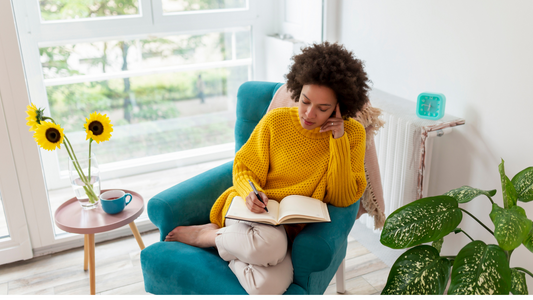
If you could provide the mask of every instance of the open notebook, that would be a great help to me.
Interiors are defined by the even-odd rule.
[[[287,224],[302,223],[331,222],[326,203],[319,200],[309,197],[298,195],[291,195],[282,199],[279,203],[274,200],[269,200],[267,206],[269,212],[259,213],[252,213],[246,206],[245,200],[238,196],[234,197],[225,218],[236,219],[272,225]]]

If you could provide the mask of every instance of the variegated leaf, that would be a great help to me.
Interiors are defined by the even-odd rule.
[[[524,202],[528,202],[533,200],[533,167],[528,167],[517,174],[513,177],[511,181],[515,188],[517,193],[518,200]]]
[[[491,197],[495,195],[497,191],[493,190],[487,191],[474,188],[465,185],[459,188],[451,190],[445,194],[454,198],[460,203],[466,203],[477,197],[481,195],[487,195],[485,196]]]
[[[510,291],[511,285],[510,279],[511,273],[505,251],[497,245],[487,245],[481,241],[473,241],[462,248],[456,257],[453,266],[450,286],[448,292],[449,295],[508,295]]]
[[[455,229],[462,219],[462,212],[458,207],[458,202],[450,196],[443,195],[433,197],[423,198],[406,205],[393,212],[386,220],[381,235],[380,241],[384,245],[394,249],[401,249],[437,240],[445,236]]]
[[[522,242],[525,247],[531,252],[533,252],[533,225],[525,240]]]
[[[448,259],[440,257],[438,251],[433,247],[426,245],[421,245],[408,250],[398,258],[392,267],[388,277],[387,283],[381,294],[384,295],[428,295],[443,294],[447,283],[451,266],[451,262]]]
[[[511,268],[511,293],[514,295],[528,295],[528,290],[526,280],[525,273],[514,268]]]
[[[441,238],[437,240],[432,242],[432,246],[440,253],[442,248],[443,242],[443,238]]]
[[[493,204],[491,213],[489,215],[495,227],[494,235],[500,247],[507,251],[514,249],[520,245],[528,236],[533,225],[533,222],[527,218],[525,211],[522,207],[516,206],[506,209],[501,208],[497,204]]]
[[[502,191],[503,200],[504,204],[504,208],[509,208],[516,205],[517,199],[517,193],[514,186],[507,176],[505,174],[504,165],[504,161],[502,158],[502,161],[499,166],[499,170],[501,179]]]

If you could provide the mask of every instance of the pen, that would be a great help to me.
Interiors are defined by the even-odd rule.
[[[255,194],[261,203],[265,204],[265,208],[264,208],[266,212],[268,212],[268,208],[267,210],[266,205],[261,198],[258,192],[253,183],[249,180],[248,180]]]

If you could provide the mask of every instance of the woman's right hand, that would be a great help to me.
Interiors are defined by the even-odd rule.
[[[251,192],[250,192],[246,198],[246,205],[248,209],[252,212],[257,213],[262,213],[266,212],[265,209],[266,204],[263,204],[259,199],[258,200],[256,195],[253,191]],[[268,203],[268,197],[262,192],[258,192],[264,203]]]

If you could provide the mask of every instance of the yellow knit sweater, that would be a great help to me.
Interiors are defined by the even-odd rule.
[[[319,132],[319,127],[312,130],[306,130],[301,126],[297,107],[274,109],[263,117],[252,133],[249,139],[236,154],[233,166],[233,186],[227,189],[215,202],[210,213],[210,221],[223,228],[226,213],[233,198],[238,195],[244,199],[252,190],[247,180],[251,180],[259,191],[264,192],[269,198],[278,201],[289,195],[302,195],[312,197],[339,207],[346,207],[358,201],[366,187],[366,179],[364,167],[364,161],[366,133],[364,127],[358,122],[352,119],[345,121],[344,136],[334,140],[331,131]]]

